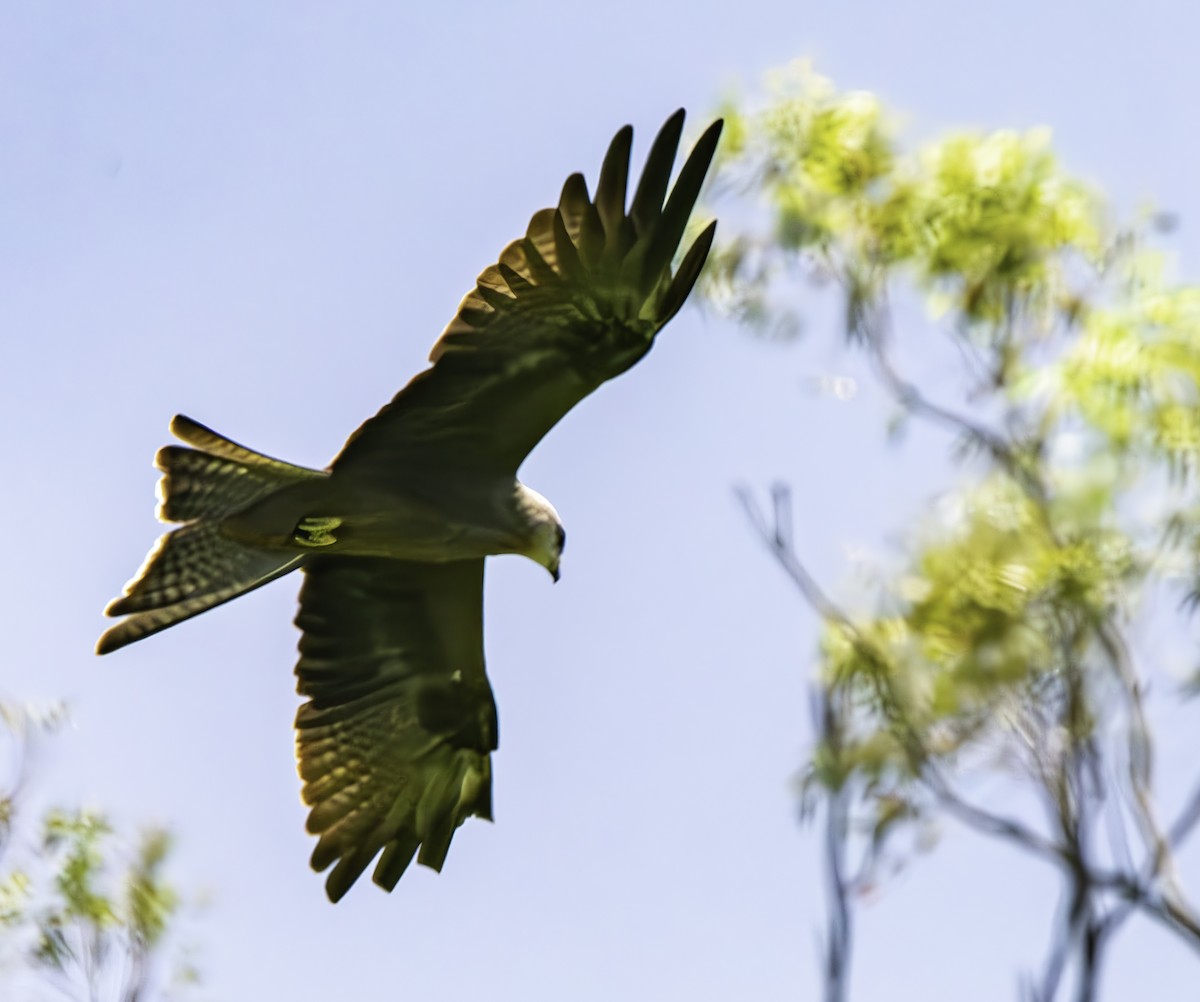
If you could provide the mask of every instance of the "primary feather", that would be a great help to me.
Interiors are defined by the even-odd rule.
[[[369,471],[386,478],[389,471],[451,450],[459,460],[493,471],[513,474],[533,446],[580,400],[609,379],[627,370],[650,350],[655,334],[676,314],[697,279],[714,237],[715,221],[700,233],[674,272],[671,265],[717,145],[722,123],[717,121],[702,134],[690,154],[668,199],[666,194],[684,118],[682,110],[671,117],[656,138],[628,213],[624,208],[632,128],[622,128],[609,146],[594,201],[589,196],[583,176],[575,173],[564,184],[558,206],[534,213],[524,237],[507,245],[496,264],[485,269],[430,353],[431,367],[414,377],[380,413],[368,421],[351,437],[332,465],[333,471]]]

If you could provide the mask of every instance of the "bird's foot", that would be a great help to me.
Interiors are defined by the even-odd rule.
[[[315,548],[328,546],[338,542],[333,530],[338,529],[343,523],[343,519],[336,517],[324,517],[314,516],[302,518],[293,531],[293,540],[300,546]]]

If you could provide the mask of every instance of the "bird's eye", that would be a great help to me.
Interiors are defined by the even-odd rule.
[[[565,546],[565,540],[566,536],[564,528],[561,525],[556,527],[558,550],[561,553]]]

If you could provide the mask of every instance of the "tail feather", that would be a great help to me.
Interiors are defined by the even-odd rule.
[[[304,558],[301,554],[287,558],[282,564],[277,560],[269,572],[253,580],[240,579],[183,600],[131,614],[101,635],[96,646],[96,654],[106,654],[172,626],[260,587],[300,566]],[[113,608],[111,604],[106,612]]]
[[[215,521],[197,521],[185,525],[160,537],[136,576],[127,586],[125,594],[111,602],[105,610],[106,615],[117,616],[157,609],[218,591],[233,581],[256,581],[272,573],[279,567],[281,558],[291,555],[253,549],[223,537]]]
[[[105,610],[106,615],[128,617],[105,632],[97,643],[97,653],[107,653],[162,630],[259,587],[301,566],[304,554],[251,547],[228,538],[220,532],[220,522],[279,489],[304,479],[323,478],[328,474],[287,463],[254,452],[181,415],[172,420],[171,431],[197,449],[169,446],[160,450],[154,462],[163,473],[159,486],[159,520],[185,523],[159,539],[134,578]]]
[[[159,505],[156,516],[163,522],[187,522],[208,517],[221,517],[245,508],[297,478],[282,478],[278,472],[267,468],[258,468],[205,452],[173,445],[160,448],[155,458],[155,466],[164,473],[158,485]]]
[[[256,470],[272,471],[284,482],[299,479],[319,478],[325,476],[323,472],[292,464],[251,450],[223,436],[209,428],[183,415],[176,415],[170,422],[170,431],[179,439],[201,451]]]

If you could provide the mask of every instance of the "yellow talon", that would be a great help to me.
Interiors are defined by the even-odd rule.
[[[343,519],[335,517],[305,517],[297,524],[293,537],[296,543],[302,546],[311,547],[323,547],[336,543],[337,539],[333,531],[343,525]]]

